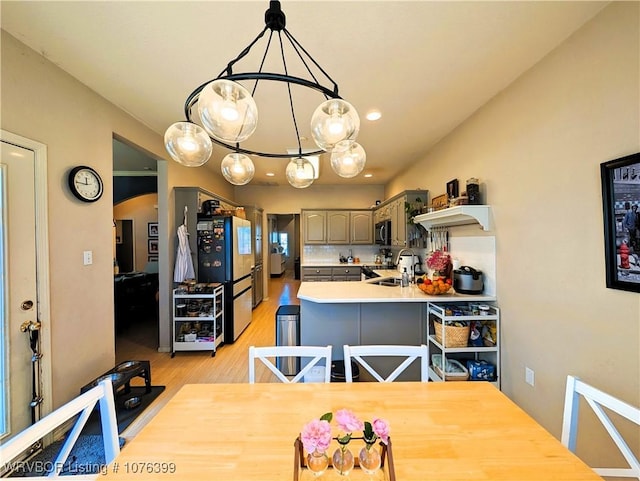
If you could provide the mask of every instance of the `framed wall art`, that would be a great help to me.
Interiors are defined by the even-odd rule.
[[[636,292],[640,292],[640,152],[631,155],[605,162],[601,164],[601,173],[605,246],[605,260],[606,286],[610,288]]]
[[[158,254],[158,239],[148,239],[148,254]]]
[[[152,222],[148,223],[148,237],[158,237],[158,223],[156,222]]]

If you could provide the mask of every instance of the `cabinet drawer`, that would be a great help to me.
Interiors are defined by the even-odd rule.
[[[332,267],[302,267],[302,274],[305,278],[308,276],[332,276]]]
[[[333,280],[331,276],[319,276],[313,275],[311,276],[305,276],[303,277],[303,281],[308,282],[332,282]]]
[[[331,269],[331,273],[334,277],[355,276],[359,277],[361,273],[361,267],[356,267],[350,266],[352,267],[334,267]]]

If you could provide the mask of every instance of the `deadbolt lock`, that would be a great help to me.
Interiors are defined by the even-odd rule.
[[[39,321],[35,321],[27,320],[22,323],[20,327],[21,332],[33,331],[37,331],[41,328],[41,324]]]

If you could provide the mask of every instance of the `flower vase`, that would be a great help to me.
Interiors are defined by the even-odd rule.
[[[316,450],[311,453],[307,454],[307,466],[310,472],[316,477],[321,476],[326,470],[328,466],[329,462],[328,455],[324,452],[320,452]]]
[[[375,446],[366,443],[366,446],[362,448],[359,454],[359,463],[360,467],[366,474],[373,475],[380,468],[381,464],[381,456],[379,450],[375,448]]]
[[[336,449],[332,457],[332,461],[334,469],[342,476],[348,476],[354,466],[354,457],[350,450],[348,449],[347,445],[340,445],[340,447]]]

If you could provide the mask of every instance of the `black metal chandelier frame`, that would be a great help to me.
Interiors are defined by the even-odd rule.
[[[339,94],[337,84],[286,28],[286,18],[281,9],[279,1],[271,0],[269,8],[265,13],[265,27],[247,47],[234,59],[229,62],[226,67],[217,77],[206,82],[198,87],[190,94],[185,102],[184,111],[186,119],[193,124],[192,111],[197,103],[201,92],[210,82],[221,79],[233,81],[250,80],[256,80],[250,95],[254,95],[259,81],[273,81],[286,83],[289,97],[289,102],[295,130],[298,148],[298,153],[273,153],[241,148],[239,144],[234,145],[209,136],[213,142],[235,152],[269,158],[294,158],[303,156],[290,85],[295,84],[321,92],[327,98],[342,99]],[[236,63],[248,54],[253,46],[263,37],[267,30],[271,30],[258,72],[233,73],[233,68]],[[281,32],[290,43],[294,51],[299,57],[313,81],[304,78],[288,75]],[[278,32],[281,54],[284,70],[284,74],[268,72],[263,72],[262,69],[270,47],[274,32]],[[332,89],[320,84],[309,66],[309,60],[332,83]],[[326,150],[318,149],[318,150],[304,153],[305,156],[322,154]]]

